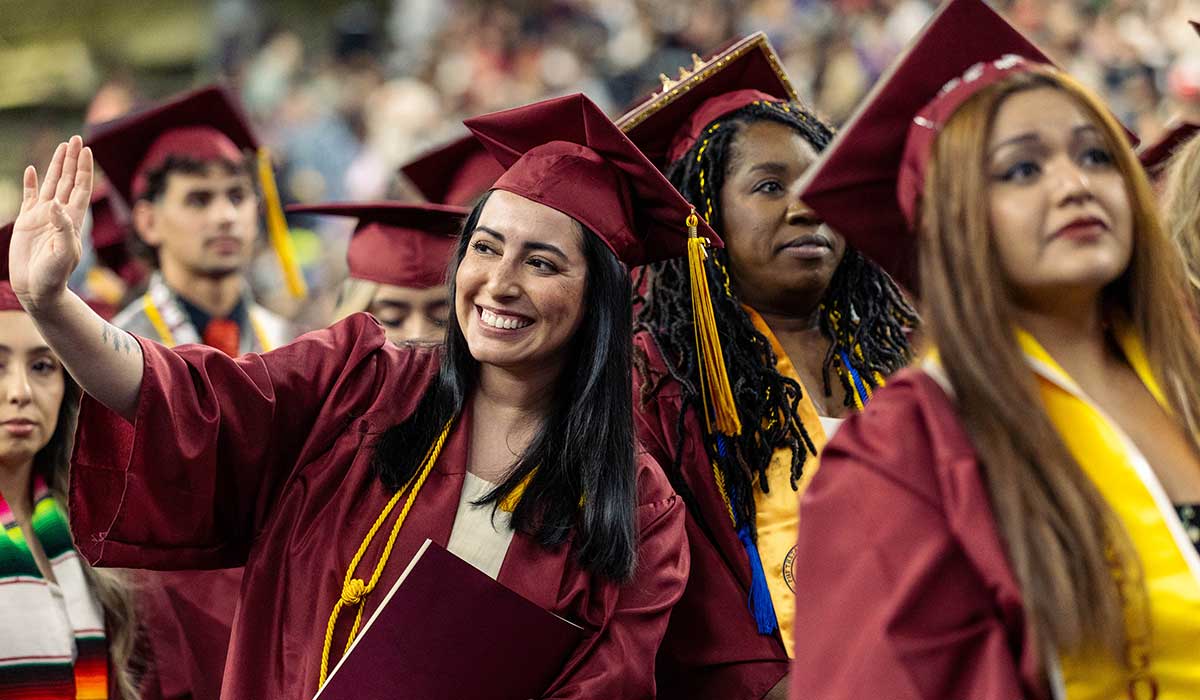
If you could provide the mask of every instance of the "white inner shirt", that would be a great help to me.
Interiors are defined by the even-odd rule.
[[[495,485],[468,472],[465,478],[456,515],[447,546],[448,550],[486,574],[493,579],[497,578],[513,536],[511,525],[511,514],[488,504],[478,506],[473,503],[488,493]]]
[[[833,437],[833,436],[844,421],[845,419],[822,416],[818,416],[825,433],[827,441]]]

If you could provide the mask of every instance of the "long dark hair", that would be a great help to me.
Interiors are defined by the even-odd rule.
[[[738,523],[754,523],[753,481],[756,476],[761,490],[769,491],[767,471],[774,449],[787,446],[792,451],[791,488],[796,489],[808,456],[818,451],[805,426],[794,419],[802,396],[802,386],[777,372],[775,354],[768,340],[754,326],[736,294],[736,280],[730,280],[728,254],[719,248],[708,258],[710,289],[717,325],[721,330],[724,359],[743,429],[740,436],[730,437],[707,436],[706,449],[721,470]],[[912,351],[906,333],[919,323],[915,311],[888,275],[853,248],[848,247],[820,303],[820,331],[832,341],[824,363],[823,388],[826,396],[832,395],[831,371],[836,374],[846,396],[846,405],[853,405],[855,376],[873,390],[882,378],[908,364]],[[720,234],[725,228],[720,198],[736,137],[749,124],[765,121],[783,124],[797,131],[819,154],[832,140],[832,129],[796,103],[755,102],[709,123],[696,144],[667,170],[667,177]],[[646,331],[667,363],[669,375],[681,385],[683,408],[677,428],[678,444],[683,444],[685,409],[702,410],[687,262],[672,260],[649,266],[636,286],[646,292],[639,300],[635,331]],[[689,500],[690,493],[679,474],[681,449],[667,471],[677,491]],[[650,400],[664,384],[660,381],[642,386],[642,400]],[[640,353],[635,360],[645,370],[646,358]]]
[[[632,576],[636,562],[636,474],[630,374],[632,359],[632,295],[628,271],[596,235],[581,225],[580,230],[589,274],[583,301],[586,316],[567,350],[571,355],[556,383],[551,408],[544,424],[509,472],[507,478],[479,502],[497,505],[526,479],[530,479],[512,515],[512,528],[534,537],[539,544],[550,549],[564,543],[574,533],[576,555],[582,568],[620,582]],[[409,418],[385,432],[376,449],[373,465],[386,488],[395,491],[408,482],[446,422],[460,413],[478,378],[479,364],[472,356],[454,312],[449,315],[439,374]],[[488,196],[484,195],[466,220],[448,275],[451,301],[456,297],[455,277]]]
[[[133,700],[141,695],[139,689],[140,679],[145,670],[145,660],[138,655],[138,621],[133,597],[134,592],[131,582],[118,570],[94,568],[80,555],[78,560],[89,587],[100,603],[104,616],[105,632],[112,687],[118,694],[113,700]],[[82,395],[81,387],[63,368],[64,394],[59,408],[56,429],[47,444],[34,455],[33,471],[44,479],[52,495],[65,509],[68,505],[69,465]]]

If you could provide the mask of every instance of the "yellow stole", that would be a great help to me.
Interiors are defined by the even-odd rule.
[[[763,493],[760,488],[754,488],[756,515],[757,544],[783,642],[789,658],[793,658],[793,625],[795,610],[795,598],[792,581],[792,569],[799,522],[799,500],[816,472],[819,463],[816,458],[808,458],[797,492],[790,487],[792,452],[788,447],[774,450],[767,472],[771,493]],[[804,389],[796,418],[805,428],[819,453],[828,441],[817,412],[809,397],[808,388],[804,386],[790,359],[761,316],[749,307],[744,307],[754,326],[770,342],[776,356],[776,369],[781,375],[797,382]]]
[[[1179,700],[1200,698],[1200,557],[1187,537],[1158,479],[1130,439],[1085,396],[1078,386],[1030,334],[1018,330],[1019,344],[1037,375],[1042,400],[1050,418],[1069,449],[1123,525],[1139,557],[1149,610],[1149,629],[1135,621],[1146,619],[1140,597],[1129,600],[1131,655],[1145,660],[1134,674],[1105,656],[1063,655],[1059,658],[1067,700],[1111,700],[1129,697]],[[1117,339],[1129,363],[1159,404],[1170,410],[1159,385],[1152,374],[1143,348],[1132,328],[1119,328]],[[1127,580],[1135,580],[1137,570],[1127,566]],[[1149,693],[1151,682],[1158,686],[1157,697]],[[1131,682],[1136,680],[1136,694],[1130,695]]]

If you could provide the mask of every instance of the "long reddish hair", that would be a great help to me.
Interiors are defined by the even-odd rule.
[[[1068,76],[1048,67],[1018,74],[980,91],[961,106],[936,139],[926,181],[919,225],[920,268],[926,328],[953,387],[961,417],[979,455],[994,512],[1039,642],[1059,651],[1106,650],[1122,661],[1127,634],[1121,592],[1113,576],[1114,556],[1137,560],[1115,515],[1065,445],[1043,407],[1038,388],[1015,337],[1016,316],[1000,270],[988,213],[987,143],[998,110],[1008,97],[1025,90],[1049,87],[1064,92],[1099,126],[1125,182],[1134,225],[1134,247],[1128,269],[1103,292],[1105,308],[1131,319],[1182,429],[1193,436],[1200,432],[1200,343],[1192,316],[1181,310],[1187,297],[1184,267],[1156,215],[1153,192],[1119,125],[1092,94]]]

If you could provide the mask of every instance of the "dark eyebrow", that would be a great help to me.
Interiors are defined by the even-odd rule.
[[[756,163],[747,170],[748,173],[762,172],[773,173],[782,173],[787,171],[788,167],[785,163],[772,161],[770,162]]]
[[[371,304],[380,306],[405,310],[410,310],[412,305],[408,302],[404,301],[386,300],[379,300],[371,302],[373,303]]]
[[[1029,143],[1037,143],[1040,139],[1040,135],[1035,132],[1027,132],[1008,139],[996,145],[989,152],[989,156],[994,155],[996,151],[1007,146]],[[1085,132],[1099,132],[1094,124],[1082,124],[1072,129],[1072,138],[1076,138],[1081,134]]]
[[[539,251],[548,252],[557,256],[565,261],[568,259],[565,253],[558,247],[548,243],[540,242],[526,242],[523,246],[523,251]]]
[[[32,348],[28,353],[29,355],[40,354],[46,354],[53,355],[53,351],[47,346],[43,345]],[[11,347],[0,343],[0,353],[12,354],[14,351]]]
[[[474,230],[474,232],[481,232],[486,233],[502,242],[502,243],[506,241],[504,235],[486,226],[478,225]]]
[[[565,261],[569,259],[567,255],[559,248],[553,244],[536,241],[527,241],[522,246],[522,251],[539,251],[548,252],[556,255]],[[502,243],[506,242],[504,235],[486,226],[477,226],[474,231],[488,234]]]
[[[1023,134],[1007,139],[997,144],[989,150],[989,156],[993,156],[996,152],[1005,147],[1031,143],[1037,143],[1040,139],[1037,133],[1028,132]]]

